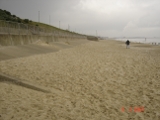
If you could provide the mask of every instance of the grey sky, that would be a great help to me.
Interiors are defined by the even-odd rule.
[[[49,24],[49,14],[51,17],[51,25],[58,27],[60,20],[60,25],[62,29],[67,29],[69,23],[70,30],[82,33],[96,35],[96,30],[98,31],[98,35],[112,37],[126,36],[127,37],[137,36],[150,37],[160,37],[160,0],[0,0],[0,8],[7,10],[16,15],[22,18],[27,18],[38,22],[38,11],[40,11],[40,20],[41,22]]]

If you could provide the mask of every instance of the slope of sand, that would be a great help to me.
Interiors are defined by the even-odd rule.
[[[17,119],[26,120],[92,120],[160,120],[160,47],[142,47],[132,44],[131,49],[125,49],[124,43],[113,41],[101,41],[99,42],[91,42],[67,49],[63,49],[57,52],[38,55],[3,61],[0,62],[0,72],[4,74],[19,78],[24,81],[36,84],[36,86],[43,86],[49,89],[52,93],[45,93],[9,83],[0,82],[0,119],[5,120],[19,120]],[[144,106],[144,112],[129,112],[130,108],[134,109],[134,107],[140,107]],[[122,107],[126,108],[124,112],[121,109]]]
[[[21,45],[15,46],[0,46],[0,61],[3,60],[11,59],[16,58],[22,57],[31,56],[38,54],[43,54],[53,52],[59,51],[59,50],[72,47],[79,45],[79,44],[83,44],[88,42],[88,40],[82,39],[75,39],[71,40],[65,39],[59,39],[59,41],[53,42],[48,42],[41,40],[39,40],[32,44]]]

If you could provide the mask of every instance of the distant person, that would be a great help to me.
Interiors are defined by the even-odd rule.
[[[130,42],[128,39],[126,42],[126,49],[129,48]]]

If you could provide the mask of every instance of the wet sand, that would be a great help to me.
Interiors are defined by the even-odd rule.
[[[0,85],[0,119],[9,120],[25,119],[32,120],[76,120],[124,120],[128,119],[139,120],[160,120],[160,61],[160,47],[156,47],[152,46],[146,47],[146,45],[132,44],[130,49],[126,49],[123,42],[112,41],[108,41],[90,42],[66,49],[62,49],[57,52],[42,54],[20,58],[13,59],[2,61],[0,63],[0,73],[17,78],[23,82],[30,83],[36,86],[47,88],[50,92],[48,93],[28,88],[21,85],[17,85],[10,82],[5,82],[1,80]],[[135,112],[134,107],[144,107],[144,112]],[[125,111],[121,111],[123,107]]]

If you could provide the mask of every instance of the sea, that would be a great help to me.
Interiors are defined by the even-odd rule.
[[[116,40],[123,41],[127,41],[128,40],[132,42],[143,43],[149,44],[160,45],[160,38],[115,38]]]

